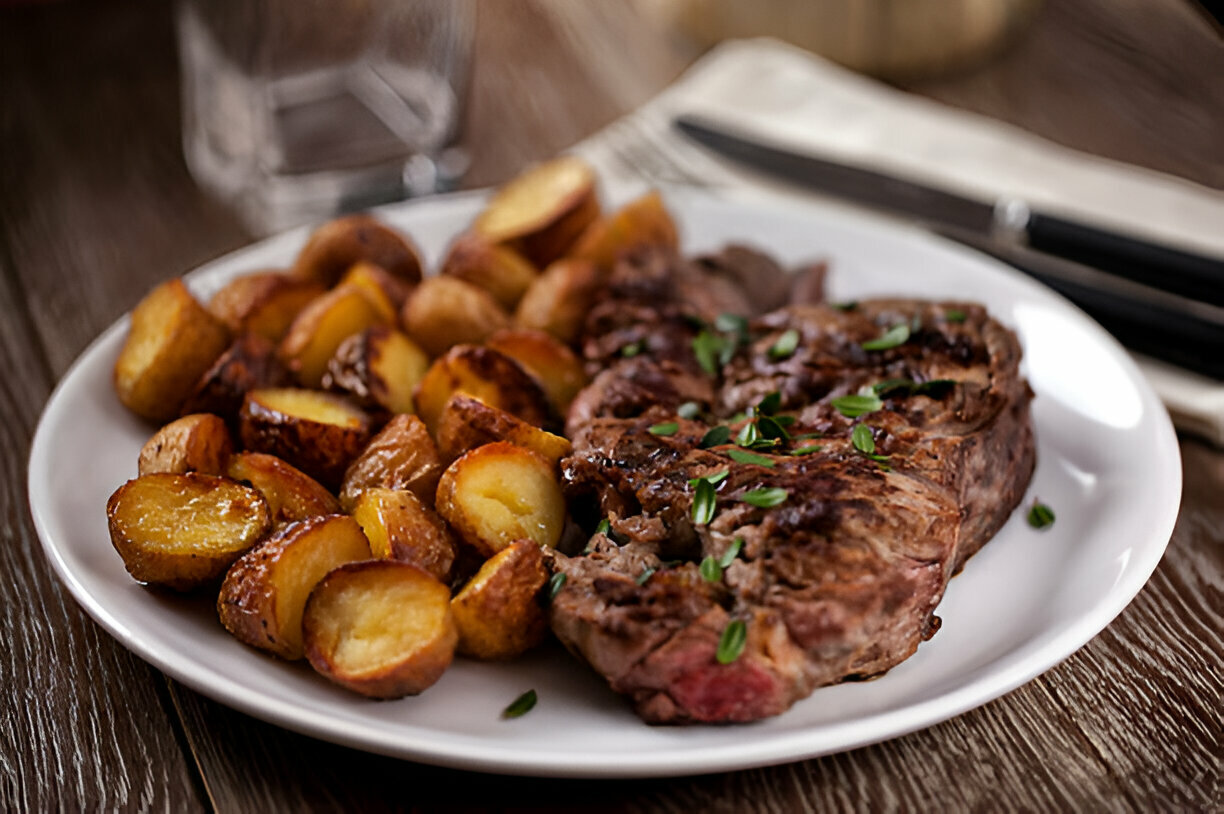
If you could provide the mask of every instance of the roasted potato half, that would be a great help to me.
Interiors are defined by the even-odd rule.
[[[201,305],[178,278],[156,286],[132,311],[128,335],[116,361],[113,373],[114,387],[121,403],[142,417],[164,423],[179,416],[181,407],[200,378],[229,345],[230,335],[225,325]]]
[[[344,340],[329,363],[321,383],[325,389],[347,394],[362,406],[374,412],[395,414],[414,412],[413,392],[429,368],[429,358],[423,350],[399,331],[383,326],[377,326]]]
[[[483,556],[491,556],[516,540],[529,539],[539,545],[556,546],[565,525],[566,505],[553,467],[536,453],[507,442],[496,442],[470,451],[451,464],[443,474],[438,486],[436,509],[464,541]]]
[[[279,529],[266,541],[237,560],[225,576],[218,599],[218,615],[223,626],[240,641],[291,661],[303,657],[302,614],[311,591],[326,574],[344,564],[371,558],[368,542],[356,521],[345,515],[327,515],[291,523]]]
[[[107,503],[108,533],[128,572],[137,580],[183,592],[215,584],[235,560],[264,537],[273,527],[268,506],[260,492],[225,478],[198,473],[152,473],[127,482],[112,494]]]
[[[517,250],[539,268],[563,256],[582,233],[600,214],[594,170],[585,162],[574,156],[564,156],[533,167],[500,188],[473,224],[473,231],[496,243],[504,243]]]
[[[232,280],[214,294],[208,304],[208,310],[224,323],[233,334],[254,333],[272,342],[279,342],[300,311],[311,301],[326,292],[324,286],[314,281],[293,278],[281,271],[269,270],[245,275]]]
[[[358,262],[366,261],[381,267],[395,277],[412,286],[420,281],[422,265],[417,251],[408,238],[370,215],[362,213],[338,218],[323,224],[314,231],[294,262],[291,273],[294,277],[315,281],[327,287],[334,286],[344,273]]]
[[[431,277],[418,286],[408,298],[401,313],[401,321],[409,337],[434,358],[454,345],[468,343],[479,343],[492,333],[511,324],[510,316],[489,293],[466,281],[453,277]]]
[[[361,492],[351,512],[366,534],[375,557],[406,562],[419,566],[443,582],[448,582],[456,555],[455,541],[442,518],[410,491],[373,487]]]
[[[568,439],[527,424],[508,413],[463,393],[454,393],[448,401],[439,420],[437,439],[439,454],[448,462],[477,447],[498,441],[507,441],[535,452],[554,466],[573,449]]]
[[[233,451],[233,442],[228,428],[223,420],[215,415],[203,413],[184,416],[164,426],[145,443],[141,450],[138,461],[139,475],[158,473],[184,473],[194,471],[214,475],[225,475],[228,460]]]
[[[458,649],[460,653],[482,660],[502,660],[516,657],[542,642],[547,632],[547,620],[540,601],[541,592],[549,578],[539,545],[530,540],[517,540],[490,557],[450,602],[459,635]]]
[[[571,349],[546,332],[532,329],[507,329],[494,334],[487,339],[485,345],[509,357],[515,361],[537,380],[560,415],[565,415],[574,397],[587,383],[581,360]]]
[[[387,324],[393,325],[397,323],[399,310],[402,306],[411,288],[409,284],[395,277],[381,267],[369,262],[359,262],[352,266],[341,279],[338,286],[350,285],[365,294]]]
[[[343,397],[318,391],[289,388],[272,388],[249,391],[240,414],[240,434],[243,445],[248,449],[280,457],[331,489],[339,486],[347,468],[362,451],[372,435],[371,421],[367,414]]]
[[[585,259],[564,258],[550,265],[533,283],[520,301],[515,314],[515,322],[519,327],[545,331],[569,346],[575,343],[602,284],[602,280],[595,266]]]
[[[676,226],[658,191],[652,191],[629,203],[613,214],[592,224],[572,248],[571,256],[591,261],[603,272],[610,271],[618,259],[628,252],[646,246],[676,249],[679,241]]]
[[[492,349],[470,345],[461,345],[453,348],[444,356],[436,360],[419,383],[414,395],[415,406],[418,414],[432,433],[436,433],[442,413],[448,400],[456,392],[468,393],[535,426],[544,426],[553,419],[553,410],[542,388],[526,371],[510,358]]]
[[[354,286],[339,286],[313,301],[294,320],[278,349],[281,358],[303,386],[313,388],[319,387],[328,363],[344,340],[373,326],[387,323],[366,294]]]
[[[314,589],[307,604],[303,620],[306,655],[314,669],[332,681],[368,697],[388,699],[417,694],[434,684],[452,663],[458,637],[449,604],[449,589],[432,575],[416,566],[391,560],[374,560],[345,565],[329,573]]]
[[[292,386],[293,378],[277,356],[275,344],[259,334],[243,334],[237,338],[203,375],[182,407],[183,413],[212,413],[225,419],[237,431],[239,415],[246,393],[253,389]]]
[[[410,491],[428,505],[432,505],[438,481],[444,468],[434,441],[421,420],[413,415],[402,414],[394,417],[367,445],[346,471],[339,497],[342,505],[346,510],[351,510],[363,490],[374,487]]]
[[[336,498],[320,483],[280,458],[260,452],[245,451],[234,454],[229,458],[226,473],[231,479],[246,483],[258,490],[268,502],[273,522],[276,526],[317,516],[340,513],[340,506]]]
[[[506,246],[495,243],[478,233],[467,233],[456,239],[442,263],[440,274],[466,281],[486,291],[508,312],[512,312],[519,300],[538,274],[538,269],[517,252]]]

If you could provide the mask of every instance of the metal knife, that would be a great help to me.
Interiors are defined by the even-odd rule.
[[[933,231],[997,257],[1051,286],[1086,311],[1130,347],[1217,378],[1224,378],[1224,259],[1200,255],[1031,210],[1024,202],[1013,199],[985,202],[870,170],[791,151],[734,133],[725,125],[683,115],[673,122],[683,134],[724,156],[798,185],[914,218]]]

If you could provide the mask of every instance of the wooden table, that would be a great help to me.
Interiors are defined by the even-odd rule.
[[[154,284],[250,240],[231,214],[201,195],[184,169],[179,144],[177,72],[168,4],[159,0],[97,0],[4,8],[0,13],[0,304],[2,514],[0,613],[0,811],[140,809],[252,811],[316,809],[701,811],[936,810],[1220,810],[1222,609],[1224,605],[1224,454],[1188,437],[1181,441],[1186,487],[1180,518],[1164,561],[1139,597],[1111,626],[1065,663],[1000,700],[928,730],[857,751],[779,767],[713,776],[630,782],[550,781],[479,775],[409,764],[316,741],[239,714],[175,683],[125,650],[82,612],[52,574],[29,520],[24,468],[35,423],[52,386],[86,344]],[[1206,18],[1182,0],[1063,0],[1049,3],[1026,35],[991,64],[973,73],[917,84],[912,90],[1008,120],[1067,144],[1224,188],[1224,48]],[[476,158],[469,184],[491,184],[593,132],[665,86],[695,54],[652,28],[624,2],[485,2],[467,140]]]

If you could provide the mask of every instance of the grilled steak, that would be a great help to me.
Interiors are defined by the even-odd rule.
[[[583,349],[595,379],[575,401],[567,422],[575,453],[563,462],[563,484],[580,524],[609,520],[580,556],[556,558],[568,578],[551,605],[551,625],[562,642],[631,699],[640,716],[650,723],[739,722],[777,715],[821,685],[880,674],[911,655],[939,626],[935,611],[950,577],[995,533],[1021,499],[1034,467],[1029,388],[1017,371],[1021,351],[1015,335],[973,304],[880,299],[841,309],[817,304],[794,305],[745,321],[718,316],[726,312],[749,315],[776,305],[783,286],[777,265],[722,254],[722,261],[751,265],[752,274],[737,274],[710,260],[688,261],[655,253],[626,258],[612,274],[607,297],[589,315]],[[694,498],[700,489],[714,493],[713,517],[694,519]],[[744,622],[747,640],[738,656],[732,642],[720,643],[733,620]],[[857,396],[864,413],[854,416],[846,396]]]

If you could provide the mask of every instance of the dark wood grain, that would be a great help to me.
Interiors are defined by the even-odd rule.
[[[1224,453],[1183,439],[1186,496],[1168,554],[1136,601],[1098,637],[1056,669],[981,709],[889,743],[791,765],[704,777],[629,782],[547,781],[442,770],[351,750],[262,724],[165,679],[124,650],[74,606],[43,559],[25,507],[25,462],[36,417],[52,383],[88,341],[156,282],[248,241],[236,219],[197,191],[180,159],[176,76],[168,5],[158,0],[98,0],[0,10],[0,361],[8,375],[0,379],[0,505],[5,517],[0,563],[0,633],[4,638],[0,700],[0,810],[158,809],[239,811],[308,810],[736,812],[847,811],[1220,810],[1224,647]],[[1224,187],[1224,66],[1218,36],[1180,0],[1049,0],[1031,32],[982,70],[913,85],[915,91],[1026,127],[1057,142]],[[694,55],[690,48],[657,31],[626,2],[484,2],[466,141],[475,159],[467,185],[494,183],[590,134],[659,91]]]

